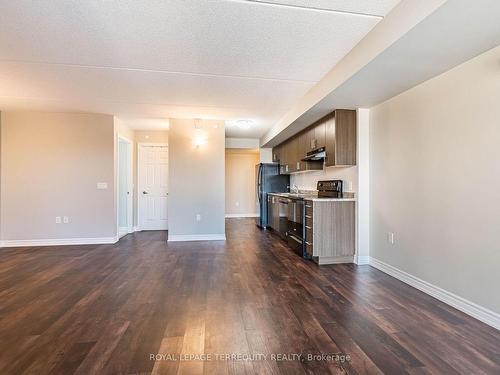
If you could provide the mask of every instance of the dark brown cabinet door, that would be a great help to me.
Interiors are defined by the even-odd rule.
[[[326,150],[325,165],[328,166],[335,166],[335,154],[336,150],[335,137],[335,116],[333,116],[325,123],[325,152]]]
[[[306,155],[309,150],[310,152],[309,145],[309,141],[308,132],[306,131],[307,132],[303,132],[298,135],[298,144],[297,153],[298,161],[297,159],[298,165],[297,163],[298,170],[305,170],[307,166],[307,163],[301,160],[306,157]]]
[[[325,147],[326,153],[325,166],[351,166],[356,165],[356,111],[352,110],[336,110],[333,115],[326,123],[326,145]]]
[[[318,123],[314,129],[314,135],[316,143],[316,148],[326,147],[325,146],[326,128],[325,123],[326,122],[320,121],[322,122]]]
[[[356,118],[356,111],[352,110],[335,110],[336,122],[335,128],[336,148],[336,165],[347,166],[356,165],[357,161],[356,148],[357,131]]]
[[[289,172],[294,172],[300,169],[300,165],[298,164],[299,160],[299,138],[297,137],[293,137],[288,143],[288,160]]]
[[[276,163],[279,163],[280,161],[280,146],[274,146],[272,150],[272,161]]]
[[[284,143],[280,145],[280,158],[281,172],[282,174],[286,174],[290,172],[290,164],[289,166],[290,160],[290,140],[288,140],[284,142]]]

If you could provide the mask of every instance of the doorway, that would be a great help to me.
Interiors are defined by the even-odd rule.
[[[165,143],[138,143],[138,222],[140,230],[168,230],[168,145]]]
[[[119,136],[117,150],[118,174],[117,178],[118,192],[117,206],[118,214],[118,237],[120,238],[129,233],[133,232],[133,193],[132,152],[132,142],[125,138]]]

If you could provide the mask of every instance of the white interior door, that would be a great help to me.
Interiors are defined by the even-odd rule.
[[[168,149],[167,145],[139,145],[138,150],[138,196],[139,214],[138,219],[140,230],[168,230],[167,212],[168,204]]]

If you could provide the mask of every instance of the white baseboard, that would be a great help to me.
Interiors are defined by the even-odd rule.
[[[105,244],[113,244],[118,241],[118,237],[116,236],[114,237],[88,238],[79,238],[57,239],[48,239],[26,240],[6,240],[0,241],[0,247],[4,248],[9,247],[24,247],[47,246],[53,246],[76,245]]]
[[[359,256],[355,256],[354,261],[357,265],[367,265],[369,264],[370,258],[371,257],[367,256],[357,255]]]
[[[138,232],[142,230],[138,227],[138,226],[134,226],[133,228],[133,232]]]
[[[194,241],[223,241],[227,240],[225,234],[208,234],[186,235],[172,235],[168,234],[168,242]]]
[[[495,328],[500,330],[500,314],[499,314],[477,304],[427,282],[379,260],[372,257],[370,257],[369,262],[370,265],[389,275],[394,277],[419,290],[467,314]]]
[[[248,213],[244,214],[225,214],[225,217],[228,218],[250,218],[259,217],[260,215],[256,213]]]
[[[120,227],[118,231],[118,238],[120,238],[132,232],[129,227]]]

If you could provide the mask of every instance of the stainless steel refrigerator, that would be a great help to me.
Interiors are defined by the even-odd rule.
[[[271,163],[261,163],[256,165],[256,192],[260,210],[259,211],[260,215],[257,221],[257,227],[266,228],[268,224],[268,216],[267,193],[276,192],[289,192],[290,179],[289,175],[280,175],[279,170],[279,164]]]

